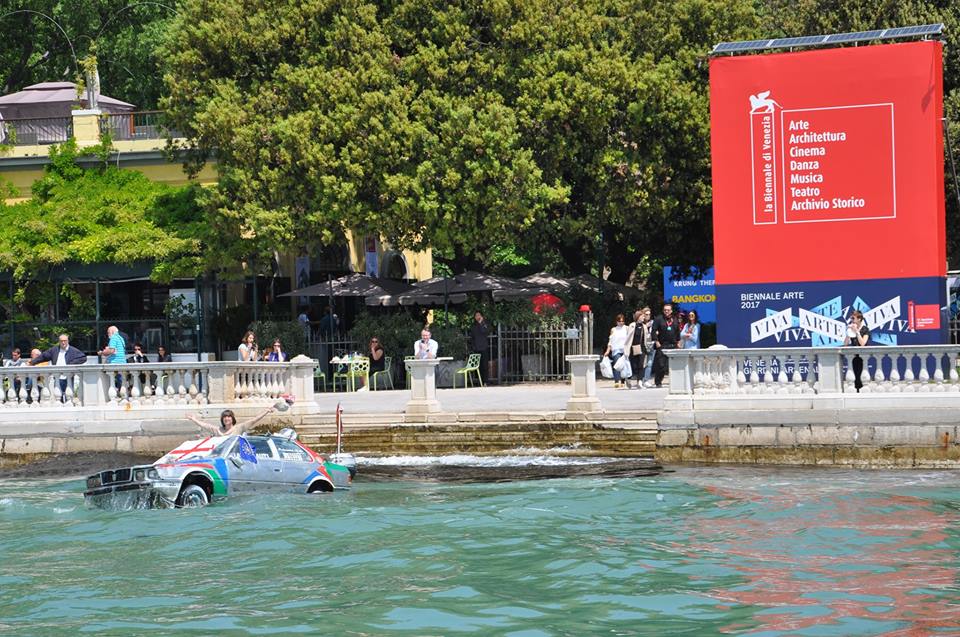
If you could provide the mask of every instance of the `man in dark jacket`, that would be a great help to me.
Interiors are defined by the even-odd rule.
[[[654,373],[655,387],[661,387],[663,379],[667,372],[668,362],[663,350],[675,349],[679,348],[680,334],[680,327],[679,322],[673,315],[672,304],[664,303],[663,314],[655,319],[651,330],[655,352],[653,369]]]
[[[486,322],[481,312],[477,311],[474,317],[475,321],[470,330],[470,339],[471,351],[480,354],[480,374],[482,383],[486,384],[488,380],[489,342],[489,326]]]
[[[67,334],[61,334],[58,339],[58,344],[30,360],[29,365],[36,365],[44,362],[48,362],[52,365],[58,366],[67,365],[80,365],[86,363],[87,357],[81,350],[74,347],[69,344],[69,338]],[[68,382],[67,374],[60,374],[59,381],[61,403],[66,399],[66,390]]]

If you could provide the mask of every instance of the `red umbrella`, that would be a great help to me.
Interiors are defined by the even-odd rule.
[[[545,311],[558,314],[564,312],[565,308],[561,299],[553,294],[547,293],[543,293],[533,296],[531,300],[534,312],[539,314]]]

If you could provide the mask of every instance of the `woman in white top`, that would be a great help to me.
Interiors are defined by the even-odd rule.
[[[241,343],[238,348],[239,361],[244,362],[255,362],[257,359],[257,352],[258,348],[255,339],[255,335],[253,331],[247,331],[244,336]]]
[[[625,323],[625,318],[623,314],[617,314],[616,319],[615,326],[611,329],[607,347],[604,356],[610,356],[611,362],[614,366],[613,372],[614,376],[614,386],[618,388],[622,387],[626,387],[627,380],[622,378],[619,371],[615,366],[619,358],[623,356],[627,344],[632,341],[633,334],[631,329]]]

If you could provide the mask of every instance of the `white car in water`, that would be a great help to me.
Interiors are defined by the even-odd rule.
[[[84,495],[87,505],[114,509],[143,508],[188,507],[204,506],[215,500],[238,494],[277,492],[319,493],[349,488],[356,471],[356,461],[350,454],[340,454],[327,459],[296,440],[293,430],[286,430],[274,435],[235,435],[187,441],[152,464],[107,470],[87,477]]]

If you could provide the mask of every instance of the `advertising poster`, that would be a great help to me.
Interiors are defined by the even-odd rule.
[[[716,323],[716,296],[714,274],[713,268],[709,268],[701,273],[692,273],[681,277],[672,266],[665,266],[663,271],[664,289],[664,298],[673,303],[684,313],[695,309],[700,323]]]
[[[295,264],[296,280],[295,284],[297,289],[302,289],[310,286],[310,257],[306,256],[298,256],[295,260]],[[298,298],[298,303],[302,306],[309,304],[309,297],[302,296]]]
[[[842,345],[845,324],[853,310],[861,309],[872,332],[871,344],[938,344],[946,341],[946,266],[942,118],[942,43],[927,41],[786,53],[712,58],[711,63],[711,129],[718,342],[731,347],[828,346]]]
[[[365,272],[366,276],[375,278],[379,276],[379,264],[377,248],[377,238],[374,236],[367,236],[365,239]]]

